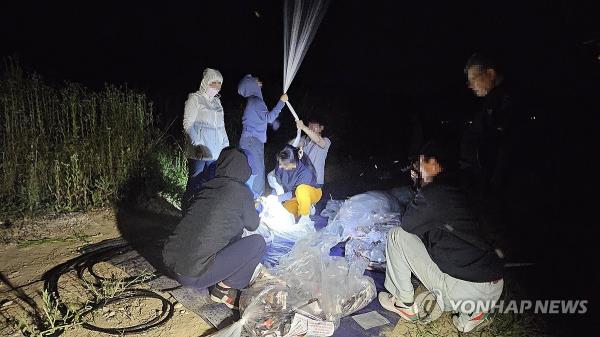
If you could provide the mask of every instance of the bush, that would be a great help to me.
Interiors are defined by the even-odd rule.
[[[79,84],[67,83],[58,89],[44,83],[39,76],[25,74],[16,62],[8,58],[5,62],[5,71],[0,81],[0,203],[0,211],[9,213],[20,212],[83,210],[107,205],[117,200],[124,184],[130,179],[134,168],[151,147],[151,139],[154,132],[152,105],[143,93],[107,85],[101,92],[91,92]]]
[[[130,200],[134,202],[139,202],[154,196],[160,196],[176,207],[181,208],[181,199],[186,187],[187,179],[187,159],[183,151],[178,147],[170,146],[161,142],[157,147],[150,151],[143,161],[141,170],[136,176],[139,178],[137,183],[130,183],[130,190],[127,194],[132,196],[137,195],[137,200]],[[143,192],[138,190],[135,192],[136,186],[144,188]]]

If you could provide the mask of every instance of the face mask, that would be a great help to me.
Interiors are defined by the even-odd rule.
[[[211,88],[213,87],[208,87],[206,90],[207,95],[211,98],[212,98],[218,94],[219,93],[219,89]]]

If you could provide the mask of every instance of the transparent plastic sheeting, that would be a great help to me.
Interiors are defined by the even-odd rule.
[[[411,196],[410,188],[402,187],[384,191],[371,191],[353,196],[345,201],[329,200],[321,215],[329,218],[327,226],[324,230],[339,237],[339,241],[346,241],[346,254],[363,256],[373,262],[380,263],[385,262],[385,244],[389,230],[400,223],[400,213]],[[262,235],[267,243],[267,249],[262,261],[265,266],[272,267],[276,265],[281,257],[289,252],[296,242],[308,234],[315,232],[314,223],[310,221],[295,223],[293,215],[288,212],[278,200],[276,196],[268,196],[260,199],[263,209],[260,215],[260,225],[254,233],[258,233]]]
[[[310,1],[298,0],[285,0],[283,9],[284,27],[283,35],[284,39],[283,44],[284,49],[283,66],[283,93],[287,92],[305,56],[329,5],[330,0],[314,0]],[[290,102],[288,100],[286,103],[295,120],[299,120],[298,116]],[[297,145],[301,135],[301,130],[297,130],[297,134],[294,143]]]
[[[338,235],[342,241],[348,240],[345,247],[345,256],[362,256],[372,262],[381,263],[385,262],[385,245],[388,233],[390,229],[400,224],[401,201],[393,191],[370,191],[365,193],[356,195],[341,203],[337,201],[328,201],[327,205],[321,214],[329,217],[328,226],[324,229],[329,232]]]
[[[213,335],[220,337],[239,337],[244,328],[255,337],[270,337],[297,336],[290,331],[293,322],[301,321],[319,331],[327,331],[320,336],[330,336],[339,325],[340,319],[363,308],[376,297],[376,288],[372,279],[363,275],[368,263],[366,259],[358,257],[341,257],[329,256],[329,249],[339,242],[339,236],[323,231],[310,234],[298,241],[290,253],[282,258],[278,266],[269,270],[270,275],[261,277],[248,289],[242,292],[240,301],[241,319],[229,327]]]
[[[286,210],[278,200],[277,196],[273,196],[264,197],[260,199],[263,209],[260,214],[260,223],[258,229],[254,232],[246,232],[246,235],[256,233],[260,234],[264,237],[267,244],[267,249],[262,261],[265,266],[271,267],[276,265],[280,258],[291,250],[295,242],[309,234],[315,232],[313,221],[299,221],[297,224],[293,215]]]

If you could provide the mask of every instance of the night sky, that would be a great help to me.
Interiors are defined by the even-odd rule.
[[[416,116],[423,125],[425,139],[443,133],[456,137],[481,103],[466,86],[463,68],[466,60],[474,51],[482,51],[497,59],[506,73],[506,80],[525,115],[537,117],[532,135],[536,142],[548,145],[543,150],[569,159],[572,149],[565,146],[566,140],[593,132],[593,111],[599,111],[596,100],[600,79],[600,22],[597,18],[600,8],[599,1],[463,1],[459,2],[339,1],[332,2],[303,63],[289,91],[290,99],[302,118],[314,115],[325,117],[329,133],[346,153],[356,152],[366,156],[397,152],[401,158],[410,152],[410,116]],[[0,7],[0,55],[17,55],[23,68],[40,73],[48,82],[75,81],[94,89],[101,88],[105,83],[124,84],[147,93],[155,103],[159,127],[174,126],[168,131],[178,136],[184,102],[188,93],[197,90],[204,67],[218,68],[224,75],[222,100],[227,115],[240,116],[244,101],[236,92],[238,80],[248,72],[264,79],[264,95],[268,105],[273,105],[281,93],[283,68],[283,3],[277,0],[259,1],[198,1],[190,3],[84,3],[4,1]],[[291,116],[286,109],[282,115],[283,128],[272,137],[282,140],[295,132]],[[566,160],[554,158],[558,167]]]
[[[342,148],[364,154],[408,153],[409,116],[417,116],[424,128],[425,139],[443,132],[456,136],[481,103],[466,86],[463,70],[466,59],[475,51],[482,51],[497,59],[506,72],[506,83],[511,87],[524,115],[536,117],[531,137],[544,147],[539,151],[552,154],[555,166],[570,170],[568,162],[583,147],[565,145],[574,139],[588,144],[587,135],[594,133],[593,117],[598,110],[597,97],[600,80],[600,19],[600,1],[461,1],[459,6],[455,2],[361,1],[338,1],[332,2],[303,63],[289,91],[290,99],[302,118],[312,115],[326,117],[330,134]],[[204,67],[218,68],[224,75],[222,99],[227,114],[240,114],[244,101],[236,92],[238,80],[248,72],[263,78],[266,103],[272,106],[281,93],[283,68],[283,35],[282,0],[260,1],[197,1],[190,4],[48,2],[4,1],[0,7],[0,56],[17,55],[23,68],[40,73],[47,82],[76,81],[94,89],[101,88],[105,83],[124,84],[147,93],[155,103],[161,127],[178,120],[171,132],[178,135],[183,106],[188,93],[197,90]],[[275,137],[285,138],[294,133],[291,117],[286,108],[282,115],[283,128]]]
[[[543,239],[551,242],[536,242],[540,259],[554,247],[556,255],[577,251],[577,258],[585,260],[596,245],[590,242],[598,231],[597,219],[589,228],[580,209],[593,208],[596,198],[584,198],[593,189],[587,180],[596,175],[591,167],[599,150],[592,145],[597,126],[592,122],[600,110],[598,102],[600,83],[600,1],[459,1],[333,0],[289,92],[290,100],[301,116],[318,115],[326,117],[331,135],[339,145],[337,150],[357,155],[408,153],[409,116],[416,116],[423,124],[426,137],[445,132],[455,136],[481,103],[466,86],[463,70],[467,58],[475,51],[485,52],[498,60],[506,72],[506,80],[527,117],[535,116],[530,135],[532,160],[539,160],[539,173],[545,177],[544,186],[538,193],[552,200],[553,212],[564,211]],[[237,82],[247,73],[258,75],[264,82],[264,95],[268,105],[273,105],[281,93],[283,68],[283,2],[275,0],[220,1],[170,2],[111,3],[105,2],[3,1],[0,7],[0,56],[18,56],[22,66],[41,75],[47,82],[75,81],[95,90],[106,83],[124,84],[146,93],[155,101],[160,125],[179,119],[171,132],[179,135],[184,102],[188,93],[198,89],[204,67],[217,68],[225,75],[221,99],[227,113],[241,113],[244,101],[237,94]],[[556,271],[566,277],[566,288],[584,282],[589,289],[595,285],[592,279],[569,283],[569,276],[589,272],[582,261],[577,267]],[[286,108],[282,114],[284,125],[276,138],[291,138],[295,131]],[[569,232],[557,230],[569,226]]]
[[[346,101],[358,96],[363,98],[359,104],[385,101],[377,115],[385,116],[396,113],[410,102],[416,110],[443,110],[442,114],[456,115],[458,109],[472,108],[475,101],[467,88],[462,70],[466,59],[474,51],[486,51],[504,63],[515,84],[528,93],[543,96],[561,83],[582,81],[581,74],[595,69],[596,74],[586,74],[591,79],[598,80],[598,67],[593,68],[595,59],[583,42],[600,38],[600,29],[597,18],[600,8],[597,1],[582,2],[572,1],[461,1],[459,5],[448,1],[430,2],[378,1],[333,1],[290,91],[291,100],[308,91],[312,98],[340,99]],[[225,78],[223,102],[238,100],[235,90],[238,80],[246,73],[260,74],[266,81],[265,85],[273,100],[277,98],[282,76],[282,1],[197,1],[192,4],[110,3],[4,1],[0,8],[1,55],[19,55],[21,63],[51,80],[72,80],[94,88],[106,83],[126,83],[155,96],[185,94],[197,88],[203,68],[210,66],[221,70]]]
[[[329,125],[328,133],[343,152],[361,156],[397,154],[401,157],[409,152],[410,116],[416,116],[423,125],[425,139],[444,133],[456,137],[481,103],[466,86],[463,70],[466,59],[475,51],[482,51],[497,59],[506,72],[506,80],[526,117],[536,116],[531,128],[531,143],[538,144],[533,154],[545,160],[558,174],[572,171],[572,158],[579,156],[587,163],[595,161],[588,156],[589,135],[595,132],[594,116],[598,111],[597,95],[600,82],[600,1],[463,1],[413,2],[403,1],[347,1],[333,0],[289,92],[290,99],[302,118],[313,115],[323,116]],[[283,2],[276,0],[260,1],[198,1],[186,4],[179,3],[53,2],[3,1],[0,7],[0,56],[18,56],[22,66],[41,75],[48,82],[76,81],[94,89],[101,88],[105,83],[124,84],[147,93],[155,103],[160,128],[174,122],[170,132],[179,137],[184,102],[188,93],[197,90],[204,67],[218,68],[224,75],[222,99],[226,114],[240,117],[244,101],[236,92],[238,80],[248,72],[260,76],[265,84],[263,91],[268,105],[273,105],[281,93],[283,68]],[[283,127],[272,139],[288,139],[296,130],[286,108],[281,116]]]

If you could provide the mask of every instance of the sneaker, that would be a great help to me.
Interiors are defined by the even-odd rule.
[[[473,331],[479,331],[485,327],[492,323],[493,319],[490,313],[478,312],[480,313],[463,314],[453,315],[452,319],[454,326],[461,332],[467,333]]]
[[[238,297],[238,290],[231,288],[226,288],[220,287],[217,283],[210,291],[210,296],[213,301],[217,303],[221,303],[225,304],[228,308],[233,309],[238,309],[237,301]]]
[[[418,311],[417,307],[414,303],[406,304],[396,301],[395,297],[391,294],[387,292],[379,292],[378,299],[383,308],[396,313],[406,320],[410,322],[415,322],[419,320]],[[399,306],[398,303],[402,303]]]

